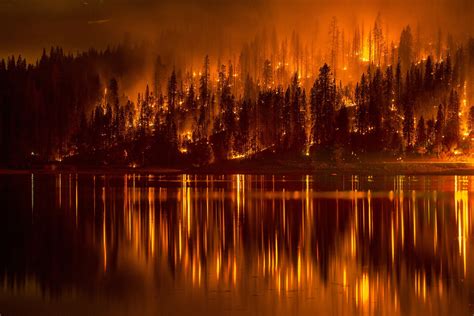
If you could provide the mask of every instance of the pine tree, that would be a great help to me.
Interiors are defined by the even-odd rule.
[[[428,92],[432,90],[433,86],[433,79],[434,71],[431,56],[428,56],[428,57],[426,61],[425,67],[424,84],[423,83],[424,90]]]
[[[400,61],[401,67],[404,71],[405,70],[409,69],[413,56],[413,37],[412,35],[410,26],[407,26],[407,27],[403,29],[400,37],[399,48],[399,52],[398,50]]]
[[[344,104],[338,112],[336,118],[336,143],[339,144],[344,147],[348,147],[350,142],[349,116],[348,110],[347,109],[345,105]]]
[[[302,95],[302,90],[299,84],[298,73],[293,76],[292,82],[290,88],[290,125],[289,129],[290,133],[290,149],[295,152],[302,152],[305,144],[304,119],[302,112],[303,106],[307,106],[305,105],[306,99],[304,95]]]
[[[313,134],[315,138],[315,143],[324,148],[330,147],[333,142],[334,137],[335,123],[336,93],[336,88],[329,66],[326,64],[320,68],[319,76],[312,89],[311,94],[311,104],[314,120],[314,130]]]
[[[414,123],[414,116],[413,105],[410,101],[405,105],[404,110],[403,131],[403,133],[407,150],[411,149],[414,143],[415,138],[414,131],[415,128]]]
[[[426,122],[426,148],[430,151],[428,152],[433,152],[435,141],[435,120],[433,119],[431,119]]]
[[[362,75],[360,82],[356,87],[355,94],[355,98],[357,110],[356,117],[357,130],[360,135],[366,135],[369,130],[369,118],[368,114],[369,102],[369,89],[366,78],[365,74]]]
[[[438,155],[441,153],[442,149],[444,135],[445,125],[445,121],[444,108],[442,104],[439,104],[437,112],[437,116],[435,126],[435,132],[434,147],[435,151]]]
[[[425,149],[426,145],[427,138],[426,131],[425,122],[423,116],[421,116],[418,122],[417,127],[416,147],[419,149]]]
[[[447,117],[445,133],[444,144],[448,150],[452,150],[457,146],[459,142],[460,132],[460,120],[459,115],[460,103],[458,95],[456,91],[452,90],[450,96],[447,113]]]
[[[263,72],[263,87],[266,91],[266,89],[271,89],[273,83],[272,66],[270,60],[266,59],[264,63]]]
[[[369,115],[369,129],[376,134],[380,135],[382,124],[382,108],[384,100],[383,94],[383,90],[382,75],[380,69],[381,68],[377,68],[373,79],[370,85],[370,92],[368,113]]]

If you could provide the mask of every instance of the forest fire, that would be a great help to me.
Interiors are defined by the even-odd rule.
[[[230,159],[233,160],[237,160],[242,159],[246,157],[246,155],[242,154],[234,154],[232,155],[231,155]]]
[[[474,0],[48,0],[0,1],[0,238],[0,315],[76,314],[81,315],[414,315],[437,314],[474,315],[474,208]]]
[[[204,55],[200,65],[196,65],[195,58],[169,66],[164,58],[157,56],[154,64],[140,64],[139,56],[148,54],[146,47],[123,45],[100,52],[93,51],[69,57],[58,47],[44,53],[37,64],[27,67],[24,58],[8,59],[0,65],[0,75],[7,84],[2,100],[20,100],[23,105],[11,109],[8,116],[2,117],[6,131],[0,135],[5,148],[4,163],[30,159],[33,150],[35,160],[49,161],[58,151],[65,160],[90,160],[128,165],[132,160],[144,164],[172,164],[183,159],[201,165],[227,160],[246,159],[271,147],[275,154],[291,152],[297,156],[324,157],[337,160],[377,153],[387,156],[438,157],[470,155],[474,119],[474,79],[474,40],[470,37],[455,37],[441,32],[421,32],[418,25],[414,30],[408,25],[395,32],[379,12],[372,23],[357,22],[351,28],[335,16],[328,23],[328,43],[317,47],[296,31],[289,38],[276,32],[258,34],[252,42],[214,60]],[[152,70],[153,80],[143,83],[137,97],[125,94],[120,77],[125,68],[130,70],[143,68]],[[40,80],[45,74],[58,72],[57,76],[70,83],[57,90],[58,80]],[[18,121],[33,122],[31,131],[19,133],[15,124],[7,123]],[[45,107],[54,108],[59,114],[46,122],[42,117]],[[16,145],[6,139],[7,135],[20,135]],[[17,84],[27,90],[20,96],[15,94]],[[31,107],[26,113],[18,109]],[[120,153],[125,150],[129,153],[126,157]],[[62,91],[56,95],[47,91]],[[98,68],[107,69],[107,75]]]

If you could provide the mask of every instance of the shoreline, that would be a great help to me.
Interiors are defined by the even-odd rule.
[[[183,168],[143,167],[103,166],[105,167],[64,165],[39,167],[40,168],[16,169],[0,168],[0,175],[29,174],[71,173],[86,174],[122,174],[126,173],[143,174],[177,175],[184,174],[213,174],[217,175],[242,174],[281,175],[340,175],[354,174],[361,175],[385,175],[389,176],[402,175],[474,175],[474,162],[460,161],[428,161],[424,160],[368,162],[332,164],[325,162],[312,162],[272,161],[266,162],[265,161],[228,161],[223,163],[200,167]]]

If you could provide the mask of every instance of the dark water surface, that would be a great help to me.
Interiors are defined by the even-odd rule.
[[[474,309],[474,177],[462,176],[393,177],[341,176],[208,176],[202,175],[164,176],[150,175],[30,174],[26,175],[0,175],[0,315],[9,315],[280,315],[398,314],[407,315],[473,315]]]

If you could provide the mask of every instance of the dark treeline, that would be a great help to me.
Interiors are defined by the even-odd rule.
[[[124,96],[119,83],[122,75],[145,66],[139,50],[122,47],[101,52],[91,51],[77,56],[65,55],[60,48],[52,49],[49,55],[45,53],[35,65],[27,65],[23,58],[0,61],[0,135],[1,163],[5,165],[20,165],[31,161],[66,160],[73,163],[127,165],[204,165],[212,162],[266,155],[283,155],[348,161],[371,155],[394,157],[409,155],[438,156],[448,154],[468,153],[474,122],[474,108],[468,109],[466,94],[474,67],[474,40],[469,40],[467,45],[446,56],[402,60],[405,55],[412,56],[409,28],[402,31],[397,64],[382,66],[372,62],[366,64],[367,69],[356,83],[341,83],[327,64],[323,65],[316,76],[301,77],[297,72],[283,80],[274,77],[286,73],[269,60],[263,61],[259,78],[236,71],[232,62],[217,67],[217,73],[212,73],[209,58],[205,57],[200,73],[172,70],[163,88],[149,87],[134,102]],[[159,57],[154,70],[163,68]]]
[[[34,65],[28,64],[21,56],[17,58],[11,57],[6,60],[0,60],[0,164],[9,165],[15,164],[20,165],[36,157],[42,160],[55,160],[60,159],[68,152],[72,133],[79,127],[80,118],[83,113],[88,113],[101,97],[103,90],[102,77],[114,76],[120,78],[125,74],[130,75],[145,66],[138,53],[139,49],[132,49],[122,46],[112,49],[100,52],[93,50],[74,56],[70,54],[65,54],[61,48],[52,48],[48,55],[44,50],[41,58]]]

